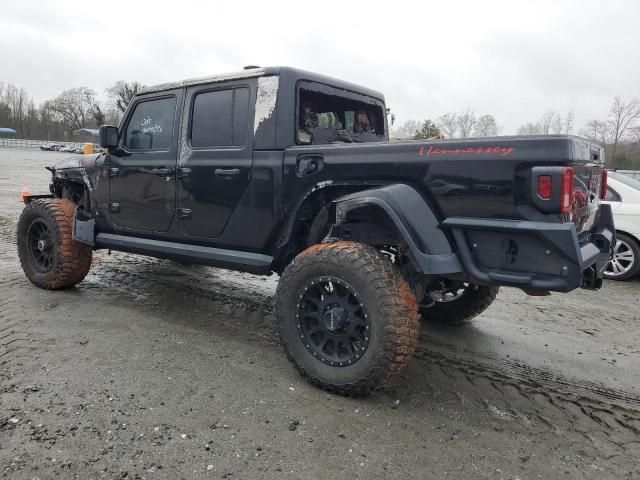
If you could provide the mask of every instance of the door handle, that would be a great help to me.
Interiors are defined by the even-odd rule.
[[[240,169],[236,168],[232,168],[234,169],[215,169],[214,172],[215,175],[221,177],[226,177],[237,176],[241,174]]]
[[[192,168],[184,167],[180,167],[182,168],[178,168],[178,175],[176,176],[181,179],[190,176],[192,170],[190,169]]]
[[[162,176],[168,176],[172,174],[173,170],[169,168],[155,168],[150,170],[150,173],[155,175]]]
[[[297,164],[296,173],[298,177],[301,177],[313,175],[321,171],[324,166],[324,162],[322,154],[309,154],[307,155],[300,155],[297,159]]]

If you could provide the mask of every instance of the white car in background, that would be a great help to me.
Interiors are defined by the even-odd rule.
[[[617,239],[613,258],[608,265],[604,275],[608,279],[623,280],[631,278],[640,271],[640,181],[613,171],[608,171],[608,187],[605,202],[611,205],[613,213]]]

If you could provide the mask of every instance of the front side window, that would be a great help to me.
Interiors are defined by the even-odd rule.
[[[237,146],[242,146],[246,143],[249,117],[249,88],[236,88],[232,89],[211,91],[198,94],[194,98],[191,129],[191,144],[193,148],[203,148]]]
[[[384,105],[376,99],[362,95],[322,86],[312,87],[305,84],[298,91],[297,142],[303,144],[356,143],[383,141],[385,136]]]
[[[137,104],[130,118],[126,131],[125,145],[132,150],[150,150],[167,149],[171,147],[173,139],[173,131],[176,102],[176,97],[168,97],[155,100],[145,101]]]

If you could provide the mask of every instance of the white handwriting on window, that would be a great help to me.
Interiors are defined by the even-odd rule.
[[[153,134],[162,133],[163,129],[162,125],[157,123],[153,123],[152,118],[148,116],[142,119],[140,123],[142,133],[148,133]]]

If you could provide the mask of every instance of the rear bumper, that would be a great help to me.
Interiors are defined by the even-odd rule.
[[[602,205],[597,224],[590,231],[587,239],[580,243],[574,224],[508,220],[490,220],[470,218],[448,218],[442,225],[450,229],[458,248],[458,255],[472,281],[482,284],[511,286],[529,289],[567,292],[576,288],[599,289],[602,283],[603,272],[611,256],[612,247],[615,242],[615,230],[610,205]]]

